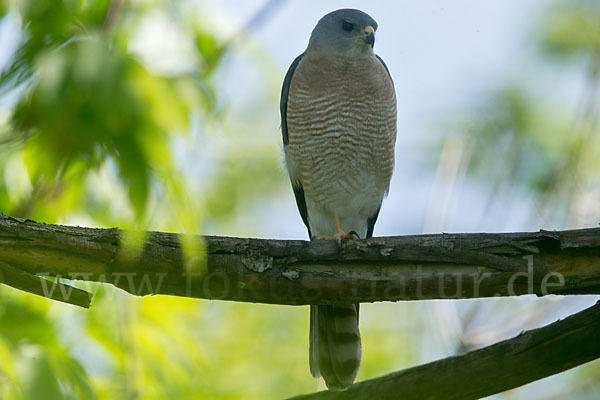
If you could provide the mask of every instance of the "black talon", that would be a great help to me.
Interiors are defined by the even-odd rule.
[[[354,235],[356,239],[360,239],[360,237],[356,231],[353,230],[348,233]]]

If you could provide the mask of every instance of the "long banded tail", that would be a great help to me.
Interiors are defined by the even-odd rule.
[[[323,376],[327,387],[331,390],[343,390],[354,382],[360,365],[361,353],[361,341],[358,322],[359,312],[359,303],[350,305],[325,305],[311,306],[310,331],[310,366],[311,374],[315,377]]]

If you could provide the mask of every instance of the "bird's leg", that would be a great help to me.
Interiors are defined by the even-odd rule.
[[[341,248],[341,241],[344,239],[353,239],[358,237],[355,233],[356,232],[348,233],[345,232],[341,229],[337,215],[334,215],[334,219],[335,227],[336,232],[334,236],[318,236],[317,239],[320,240],[336,240],[340,246]]]

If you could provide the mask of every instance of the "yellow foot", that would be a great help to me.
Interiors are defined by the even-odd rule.
[[[356,239],[356,236],[352,233],[347,233],[342,231],[338,231],[334,236],[318,236],[317,239],[320,240],[337,240],[352,239]]]
[[[334,220],[336,232],[334,236],[318,236],[317,239],[320,240],[335,240],[339,242],[337,243],[341,243],[341,240],[348,239],[355,239],[359,236],[354,233],[347,233],[342,230],[339,223],[338,217],[334,214]]]

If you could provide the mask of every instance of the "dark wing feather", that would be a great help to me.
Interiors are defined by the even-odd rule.
[[[371,238],[373,234],[375,224],[379,214],[381,206],[381,204],[380,204],[377,210],[367,221],[368,226],[367,233],[367,238]]]
[[[310,227],[308,221],[308,216],[306,203],[303,189],[301,186],[297,188],[293,188],[296,201],[301,217],[308,230],[309,239],[312,238]]]
[[[287,102],[291,83],[293,75],[297,67],[304,55],[304,52],[294,60],[287,72],[283,83],[280,102],[281,124],[283,142],[284,146],[288,145],[289,141],[287,125]],[[303,187],[301,186],[296,187],[292,185],[298,209],[302,219],[308,230],[309,238],[312,237],[308,221],[308,214]]]
[[[384,67],[393,85],[393,80],[389,71],[389,70],[387,66],[383,60],[379,55],[376,55],[376,57],[381,63]]]
[[[293,62],[287,72],[283,83],[280,102],[281,124],[282,133],[283,139],[283,144],[287,145],[289,142],[287,124],[287,102],[292,78],[295,71],[298,65],[302,59],[305,53],[301,53]]]

